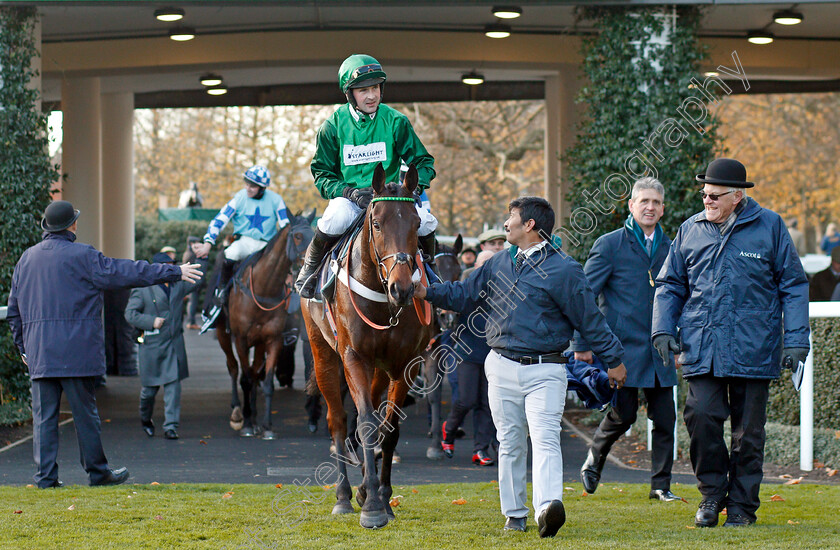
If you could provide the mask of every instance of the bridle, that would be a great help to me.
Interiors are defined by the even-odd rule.
[[[373,236],[373,226],[372,207],[370,207],[368,215],[369,241],[378,265],[377,273],[381,283],[387,294],[387,282],[393,269],[399,265],[408,265],[412,274],[417,268],[417,264],[414,260],[411,255],[405,252],[398,252],[382,257],[377,249]],[[378,197],[372,199],[370,203],[386,201],[415,202],[413,198],[403,197]],[[395,260],[390,267],[386,266],[384,262],[392,258]]]

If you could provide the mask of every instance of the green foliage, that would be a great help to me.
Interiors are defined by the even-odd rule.
[[[580,126],[576,144],[568,152],[565,158],[569,165],[571,215],[565,224],[564,241],[568,250],[578,259],[584,259],[597,237],[621,226],[628,213],[625,205],[633,182],[652,168],[666,189],[666,210],[662,221],[665,231],[672,236],[684,219],[700,210],[702,205],[696,196],[695,174],[702,171],[714,154],[717,124],[710,113],[701,125],[706,131],[701,135],[676,112],[688,96],[704,97],[689,87],[690,79],[699,77],[699,64],[706,56],[696,37],[701,11],[692,5],[675,7],[676,23],[671,32],[669,47],[651,43],[651,37],[663,30],[663,18],[656,16],[672,11],[657,7],[592,7],[581,10],[582,18],[594,20],[598,34],[583,41],[583,71],[586,81],[577,99],[588,107]],[[659,152],[653,153],[642,144],[660,125],[671,119],[686,131],[678,146],[665,145],[661,137],[650,140],[650,147]],[[648,59],[639,56],[638,51],[649,51]],[[701,118],[697,111],[689,110],[697,120]],[[662,65],[658,71],[650,60]],[[612,174],[618,174],[617,179],[607,180]],[[638,151],[634,161],[626,163]]]
[[[135,223],[135,258],[139,260],[151,260],[152,256],[166,246],[173,246],[176,250],[176,260],[179,264],[187,245],[187,239],[190,235],[200,239],[205,235],[208,225],[207,221],[192,220],[184,221],[168,221],[160,222],[153,218],[145,216],[137,216]],[[218,243],[211,252],[211,261],[219,248]],[[230,229],[226,228],[219,240],[230,233]]]
[[[814,346],[814,427],[835,430],[840,429],[840,337],[840,319],[811,319],[811,327]],[[768,421],[798,426],[800,417],[800,400],[790,381],[790,371],[785,370],[779,380],[771,383],[768,407]]]
[[[0,225],[0,303],[6,303],[11,286],[12,275],[16,262],[25,250],[39,241],[39,222],[49,199],[49,187],[59,176],[49,160],[46,116],[34,108],[40,92],[27,86],[36,73],[31,66],[31,60],[40,54],[36,49],[33,31],[36,14],[36,8],[0,7],[0,140],[0,203],[3,213],[3,221]],[[29,401],[28,378],[23,365],[9,335],[8,325],[3,322],[0,326],[0,405],[9,404],[13,407]]]

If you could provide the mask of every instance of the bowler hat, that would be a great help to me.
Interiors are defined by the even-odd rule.
[[[169,264],[174,263],[174,260],[167,254],[163,252],[159,252],[154,254],[152,258],[152,263],[164,263]]]
[[[67,229],[76,221],[80,214],[80,210],[75,210],[70,202],[61,200],[50,202],[46,209],[44,216],[41,221],[41,228],[46,231],[51,232],[58,232]]]
[[[746,170],[743,164],[734,159],[724,158],[720,158],[712,161],[708,166],[706,172],[696,176],[697,181],[705,184],[722,185],[733,187],[746,188],[754,187],[754,183],[746,181]]]

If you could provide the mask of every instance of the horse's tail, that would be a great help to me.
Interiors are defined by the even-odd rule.
[[[320,396],[321,392],[318,386],[314,367],[310,373],[310,375],[306,383],[305,390],[306,394],[312,396]]]

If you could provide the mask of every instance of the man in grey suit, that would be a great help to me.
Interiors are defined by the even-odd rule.
[[[181,381],[189,376],[183,329],[184,297],[198,288],[198,283],[178,281],[133,289],[126,308],[125,317],[130,324],[144,331],[139,354],[141,389],[139,411],[144,432],[151,438],[156,431],[152,418],[155,398],[160,386],[164,391],[165,420],[163,426],[165,439],[178,440],[180,411]],[[152,259],[153,263],[170,264],[174,262],[169,255],[159,252]]]

